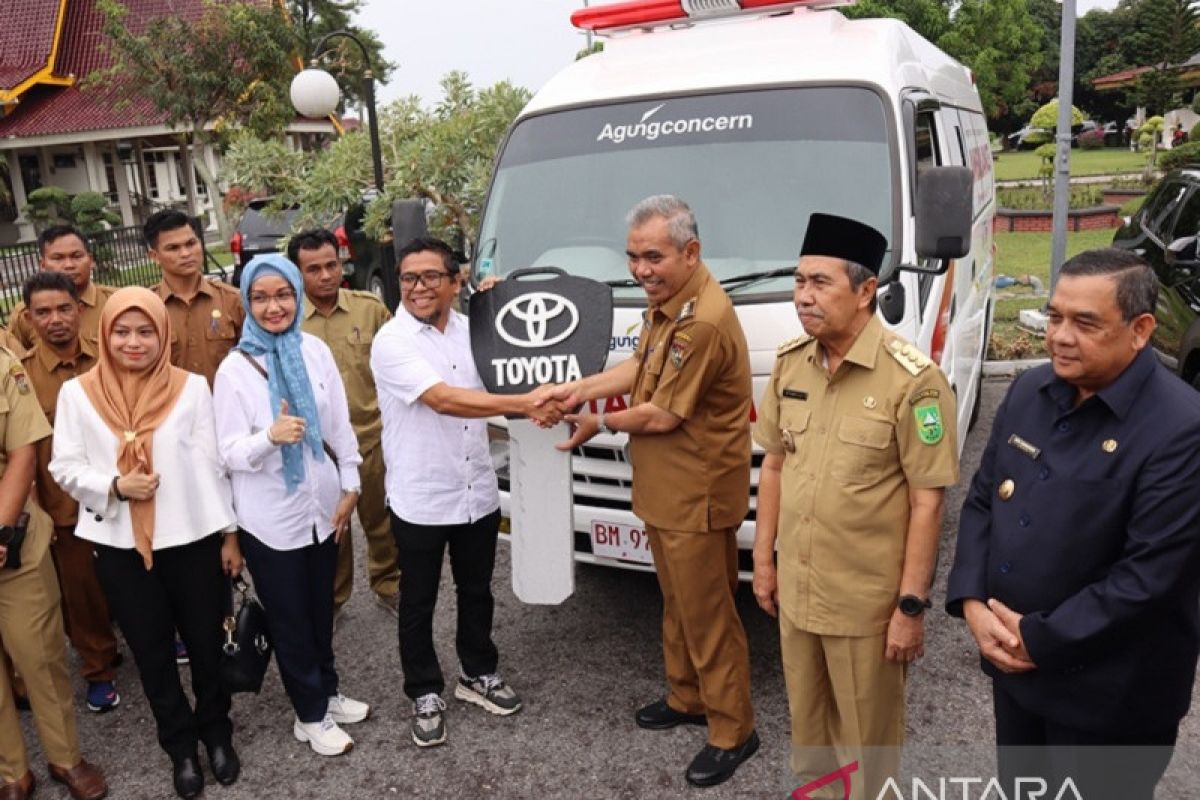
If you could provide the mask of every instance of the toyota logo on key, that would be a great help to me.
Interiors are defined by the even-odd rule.
[[[505,394],[524,393],[544,383],[561,383],[601,371],[607,358],[612,326],[612,289],[603,283],[568,274],[555,266],[515,270],[488,291],[475,293],[471,298],[469,311],[472,351],[479,372],[488,391]]]
[[[553,346],[567,339],[576,329],[579,323],[579,315],[576,305],[566,298],[546,291],[537,291],[512,299],[501,308],[495,319],[495,327],[499,336],[508,343],[521,348],[541,348]]]

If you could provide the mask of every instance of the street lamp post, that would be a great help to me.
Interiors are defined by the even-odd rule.
[[[384,190],[384,176],[376,107],[374,79],[369,52],[361,40],[348,31],[334,31],[323,36],[315,46],[309,68],[298,73],[291,82],[290,95],[294,107],[303,116],[318,118],[333,115],[340,99],[340,91],[333,77],[318,66],[318,59],[331,39],[341,37],[351,40],[360,49],[366,68],[363,75],[363,94],[367,110],[368,128],[372,154],[374,186],[381,197]],[[398,305],[400,297],[398,278],[392,262],[391,248],[380,247],[378,255],[383,265],[382,274],[387,305],[393,309]]]

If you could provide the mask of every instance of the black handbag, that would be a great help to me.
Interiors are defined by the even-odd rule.
[[[4,567],[11,570],[18,570],[22,565],[21,550],[25,540],[29,521],[29,514],[23,511],[19,516],[14,526],[0,526],[0,544],[6,548],[6,554]]]
[[[229,693],[249,692],[256,693],[260,691],[272,651],[265,610],[244,579],[239,576],[231,579],[228,611],[223,624],[225,636],[220,665],[221,677]],[[240,602],[235,612],[233,608],[233,593],[239,594]]]

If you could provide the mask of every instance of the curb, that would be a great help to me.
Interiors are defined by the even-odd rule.
[[[985,361],[982,368],[983,377],[1012,377],[1027,370],[1050,363],[1048,358],[1035,359],[992,361]]]

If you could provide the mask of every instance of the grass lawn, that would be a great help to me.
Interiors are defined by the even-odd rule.
[[[994,359],[1038,358],[1044,355],[1041,339],[1022,330],[1016,325],[1020,310],[1030,308],[1041,308],[1045,303],[1047,296],[1035,294],[1029,286],[1016,285],[996,290],[992,329],[988,357]],[[1004,274],[1016,278],[1027,275],[1038,278],[1045,290],[1049,290],[1049,265],[1051,245],[1051,233],[996,233],[994,238],[997,246],[995,274]],[[1088,249],[1106,247],[1111,243],[1114,230],[1102,230],[1067,233],[1067,258]]]
[[[1107,148],[1099,150],[1072,149],[1070,164],[1072,177],[1127,173],[1142,173],[1147,156],[1143,153],[1134,153],[1125,148]],[[995,162],[995,176],[998,180],[1037,179],[1041,160],[1033,151],[1001,152]]]

